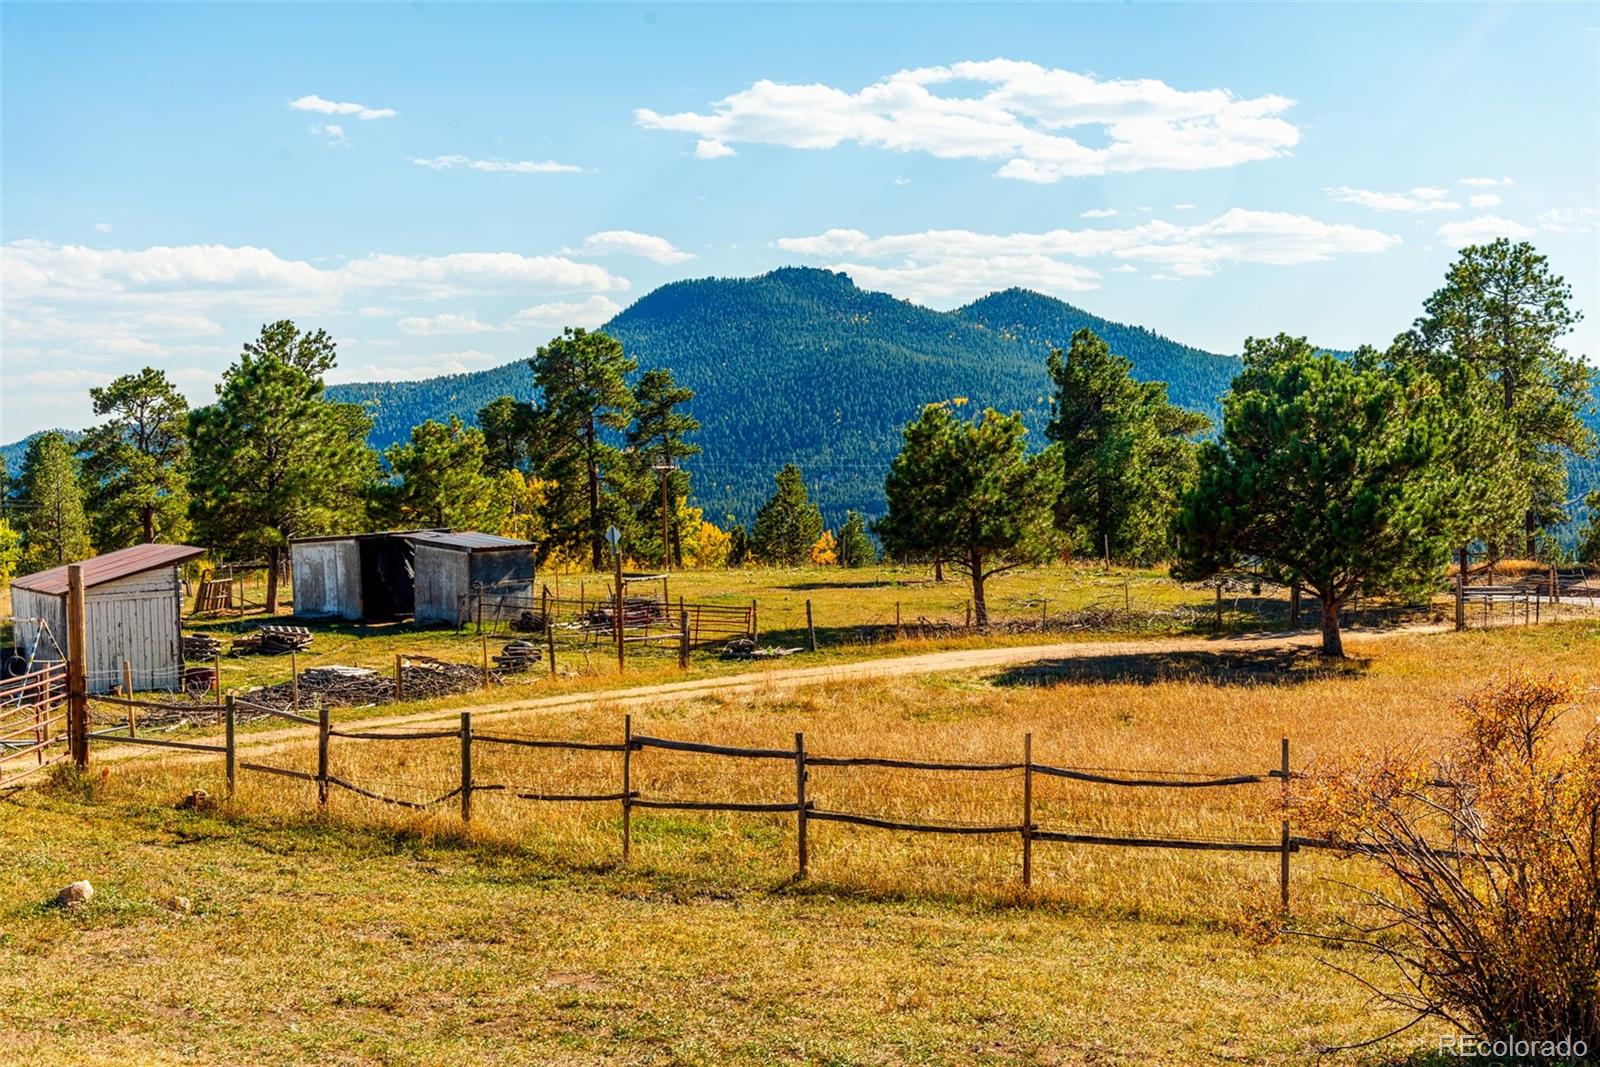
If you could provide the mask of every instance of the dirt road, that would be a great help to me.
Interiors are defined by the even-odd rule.
[[[711,695],[750,694],[775,695],[816,684],[1016,666],[1048,661],[1202,652],[1253,652],[1316,647],[1321,638],[1313,632],[1289,634],[1255,634],[1224,637],[1067,642],[1024,646],[952,650],[808,667],[776,667],[739,674],[632,687],[572,693],[471,706],[476,723],[591,707],[623,708],[691,700]],[[253,758],[315,739],[315,727],[297,726],[239,736],[237,751]],[[456,722],[460,708],[432,710],[361,720],[361,729],[434,726]],[[95,750],[95,760],[117,760],[162,755],[166,760],[182,762],[216,757],[141,747],[108,745]],[[1444,627],[1420,625],[1404,632],[1433,632]]]

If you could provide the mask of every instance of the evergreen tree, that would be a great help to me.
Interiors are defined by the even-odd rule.
[[[334,362],[334,342],[321,330],[302,335],[290,322],[264,327],[258,340],[248,345],[217,387],[217,403],[190,413],[191,473],[191,519],[202,542],[225,553],[264,555],[268,564],[266,610],[274,613],[278,606],[278,577],[289,538],[359,529],[376,470],[376,458],[365,442],[371,419],[357,405],[329,403],[321,375]]]
[[[18,501],[23,547],[21,567],[25,574],[81,560],[93,554],[78,467],[73,448],[61,433],[53,431],[36,436],[29,444],[21,468]]]
[[[1200,580],[1241,565],[1274,582],[1311,589],[1320,599],[1324,655],[1342,657],[1340,610],[1355,594],[1428,590],[1437,579],[1451,543],[1445,516],[1458,504],[1459,484],[1449,465],[1440,461],[1448,442],[1448,416],[1436,383],[1425,377],[1408,381],[1377,367],[1364,368],[1323,353],[1315,354],[1301,341],[1302,350],[1247,369],[1225,401],[1222,441],[1202,446],[1199,483],[1186,495],[1178,523],[1181,557],[1174,574],[1184,580]]]
[[[745,524],[735,522],[730,514],[729,518],[729,544],[727,560],[727,567],[734,568],[745,566],[751,558],[751,546],[749,533]]]
[[[1589,513],[1588,521],[1580,534],[1576,557],[1579,561],[1590,566],[1600,566],[1600,488],[1586,494],[1585,502]]]
[[[1528,555],[1534,554],[1537,531],[1564,518],[1568,454],[1590,455],[1596,441],[1579,416],[1592,404],[1592,373],[1582,360],[1567,353],[1558,342],[1581,321],[1581,313],[1571,307],[1571,288],[1530,244],[1503,239],[1463,249],[1448,271],[1444,285],[1426,300],[1409,346],[1451,390],[1454,404],[1477,409],[1490,423],[1483,448],[1509,447],[1512,463],[1500,464],[1497,456],[1475,450],[1469,457],[1475,467],[1491,472],[1481,490],[1497,500],[1524,496],[1517,532]],[[1511,533],[1481,528],[1473,532],[1489,542]],[[1493,433],[1492,421],[1503,421],[1503,435]]]
[[[483,435],[485,447],[484,465],[489,471],[526,470],[528,465],[534,417],[533,407],[510,396],[501,396],[477,412],[477,421]]]
[[[546,524],[554,546],[575,550],[588,546],[592,565],[597,571],[604,563],[606,548],[604,532],[608,522],[625,521],[615,498],[605,499],[605,484],[617,485],[629,477],[622,464],[620,450],[607,441],[603,431],[622,432],[629,424],[634,401],[625,378],[637,368],[618,341],[602,333],[569,328],[538,351],[530,362],[543,402],[535,414],[534,471],[550,484],[546,499]]]
[[[775,476],[776,490],[758,512],[750,535],[750,552],[759,562],[798,567],[809,559],[811,548],[823,532],[823,524],[820,509],[811,501],[800,470],[793,464],[788,464]]]
[[[6,586],[16,574],[22,558],[22,534],[16,530],[8,519],[0,517],[0,587]]]
[[[103,552],[134,544],[182,540],[187,523],[187,443],[185,435],[188,409],[186,401],[162,371],[148,367],[137,373],[120,376],[107,386],[89,390],[96,416],[110,416],[105,422],[87,431],[79,443],[95,542]]]
[[[989,408],[971,424],[957,418],[949,404],[931,404],[904,430],[905,447],[893,462],[886,483],[889,512],[876,526],[887,551],[899,558],[909,554],[938,554],[970,579],[976,622],[981,630],[989,625],[984,583],[995,574],[1047,560],[1060,546],[1052,521],[1052,508],[1062,490],[1062,462],[1055,448],[1031,457],[1026,454],[1026,432],[1019,415],[1002,415]]]
[[[496,476],[485,472],[485,437],[478,428],[465,427],[459,418],[452,417],[448,425],[429,420],[414,428],[409,442],[391,446],[383,455],[395,479],[375,493],[383,520],[390,526],[425,526],[459,528],[498,532],[509,517],[512,504]],[[519,471],[501,471],[522,482]]]
[[[841,527],[838,539],[837,555],[839,564],[846,568],[858,568],[873,565],[877,560],[876,549],[866,529],[866,524],[861,515],[854,511],[847,511],[845,520]]]
[[[669,544],[660,546],[658,553],[664,569],[668,566],[668,548],[679,567],[683,561],[681,535],[674,522],[681,503],[689,497],[690,472],[677,466],[681,460],[700,454],[701,448],[687,439],[700,429],[700,423],[681,408],[695,397],[693,391],[676,384],[669,369],[653,369],[643,373],[634,391],[634,423],[626,437],[642,484],[655,480],[660,492],[644,496],[638,517],[646,541],[640,547],[647,552],[650,535],[663,530],[663,515],[667,515],[667,529],[659,535]]]
[[[1049,356],[1048,369],[1056,390],[1046,435],[1061,445],[1065,484],[1057,509],[1057,525],[1081,551],[1144,563],[1170,555],[1170,521],[1196,470],[1192,438],[1210,428],[1207,417],[1169,404],[1165,383],[1134,380],[1132,361],[1114,354],[1100,337],[1086,327],[1075,332],[1065,356],[1058,349]]]

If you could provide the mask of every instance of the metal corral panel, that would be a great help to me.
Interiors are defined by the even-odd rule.
[[[435,546],[418,540],[415,544],[415,593],[414,620],[416,624],[444,623],[460,626],[464,621],[464,606],[471,588],[470,553],[454,549]]]
[[[360,551],[357,540],[352,538],[340,540],[320,540],[291,543],[291,556],[295,613],[301,616],[331,617],[349,620],[360,620],[362,612]]]
[[[87,671],[89,692],[105,693],[121,684],[123,660],[130,662],[136,690],[177,689],[181,683],[181,586],[177,567],[171,565],[96,585],[86,591]],[[13,588],[12,599],[15,639],[24,657],[37,653],[39,660],[56,659],[66,644],[66,597]],[[48,628],[48,636],[41,639],[40,619]]]

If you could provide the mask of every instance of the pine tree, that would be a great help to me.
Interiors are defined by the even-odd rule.
[[[1247,369],[1225,401],[1222,438],[1202,447],[1199,481],[1186,496],[1177,526],[1182,552],[1173,574],[1183,580],[1200,580],[1242,566],[1273,582],[1310,588],[1320,599],[1324,655],[1342,657],[1340,612],[1351,596],[1426,591],[1437,581],[1450,544],[1448,515],[1460,499],[1459,482],[1443,455],[1449,441],[1447,408],[1431,378],[1412,379],[1315,353],[1301,340],[1299,350]]]
[[[866,523],[860,514],[852,510],[846,512],[846,518],[840,529],[837,552],[839,565],[846,568],[858,568],[873,565],[877,560],[876,549],[866,529]]]
[[[260,339],[248,345],[217,387],[217,403],[190,414],[191,472],[191,521],[204,544],[227,553],[265,556],[268,566],[266,611],[278,610],[278,577],[289,538],[359,529],[364,522],[364,506],[376,476],[376,458],[365,442],[372,421],[359,406],[328,402],[321,374],[334,363],[334,342],[321,330],[302,335],[290,322],[264,327]]]
[[[430,526],[498,532],[510,516],[510,504],[503,490],[497,491],[498,477],[485,472],[485,446],[483,433],[452,416],[448,425],[429,420],[412,429],[411,441],[391,446],[383,455],[395,480],[381,487],[375,495],[383,522],[391,526]],[[521,481],[519,471],[502,471]]]
[[[1056,389],[1047,436],[1061,445],[1065,485],[1057,509],[1057,525],[1081,551],[1144,563],[1170,555],[1170,524],[1182,493],[1192,481],[1196,468],[1192,438],[1210,428],[1209,419],[1168,403],[1165,383],[1134,380],[1131,360],[1112,354],[1105,342],[1088,328],[1076,331],[1067,352],[1053,351],[1047,366]]]
[[[750,539],[751,554],[760,562],[788,566],[799,566],[807,561],[812,547],[822,533],[823,525],[820,509],[811,501],[800,470],[793,464],[788,464],[775,476],[776,491],[757,513]]]
[[[187,524],[187,454],[186,427],[188,408],[185,400],[162,371],[148,367],[137,373],[121,376],[104,387],[89,390],[96,416],[110,416],[105,422],[87,431],[79,443],[95,542],[103,552],[138,543],[182,540]]]
[[[1484,441],[1465,456],[1471,467],[1487,473],[1478,489],[1499,504],[1523,496],[1518,532],[1528,555],[1534,554],[1537,531],[1564,518],[1568,454],[1592,455],[1596,440],[1578,416],[1591,405],[1592,371],[1558,344],[1581,320],[1582,314],[1571,307],[1571,288],[1530,244],[1503,239],[1465,248],[1448,271],[1444,285],[1427,299],[1408,346],[1451,390],[1455,405],[1475,408],[1489,425],[1473,428]],[[1481,522],[1473,533],[1489,542],[1509,536],[1510,531],[1489,529]],[[1508,449],[1513,462],[1501,463],[1491,449]],[[1502,433],[1494,433],[1495,421],[1503,422]],[[1483,513],[1498,518],[1498,506]]]
[[[531,436],[533,432],[534,412],[531,405],[508,396],[501,396],[477,412],[477,421],[483,435],[485,446],[484,466],[491,471],[526,470],[529,464]]]
[[[1600,566],[1600,488],[1589,492],[1584,500],[1590,514],[1588,520],[1580,534],[1576,557],[1581,562],[1589,566]]]
[[[628,433],[627,439],[642,487],[652,479],[659,483],[659,493],[645,496],[637,516],[645,539],[640,548],[648,553],[649,536],[658,532],[665,542],[656,552],[665,570],[668,566],[668,548],[679,567],[684,562],[680,532],[673,523],[681,503],[689,497],[690,473],[677,465],[682,460],[699,454],[701,449],[688,438],[700,429],[700,423],[681,408],[695,397],[693,391],[677,385],[668,369],[653,369],[643,373],[634,391],[634,423]],[[667,529],[663,531],[663,515],[667,515]]]
[[[52,431],[38,435],[28,444],[19,480],[18,506],[23,544],[21,567],[25,574],[81,560],[93,554],[78,467],[72,447],[61,433]]]
[[[987,627],[986,581],[998,573],[1047,560],[1058,550],[1060,540],[1052,524],[1052,507],[1062,491],[1061,459],[1055,448],[1030,457],[1026,453],[1026,431],[1018,414],[1003,415],[988,408],[971,424],[956,418],[950,404],[930,404],[904,431],[905,446],[892,465],[885,484],[889,513],[876,525],[886,549],[900,559],[904,554],[940,554],[971,581],[975,620],[980,629]]]
[[[530,363],[543,402],[535,413],[533,471],[551,484],[546,500],[546,522],[554,548],[588,548],[594,569],[602,567],[606,550],[604,532],[609,521],[626,523],[615,493],[606,494],[607,482],[614,488],[627,480],[619,449],[607,441],[604,431],[621,432],[628,427],[634,400],[625,378],[637,368],[618,341],[602,333],[569,328],[538,351]]]
[[[728,518],[729,526],[729,548],[726,563],[729,568],[744,567],[751,559],[751,545],[749,531],[745,525],[734,521],[731,514]]]

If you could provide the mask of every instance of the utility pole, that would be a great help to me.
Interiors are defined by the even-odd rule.
[[[653,469],[659,473],[661,485],[662,531],[662,547],[663,551],[662,564],[663,571],[671,572],[671,551],[669,527],[669,495],[668,486],[670,473],[678,469],[677,465],[671,463],[669,456],[665,461],[653,465]]]

